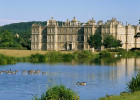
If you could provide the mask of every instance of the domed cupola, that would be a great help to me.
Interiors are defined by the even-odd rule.
[[[57,25],[56,19],[55,21],[52,16],[51,19],[47,21],[47,26],[53,25]]]
[[[71,22],[71,25],[75,26],[78,25],[78,19],[77,21],[75,17],[74,17]]]
[[[95,23],[97,22],[93,19],[95,18],[92,18],[91,23]]]
[[[89,20],[86,24],[90,25],[91,21],[90,18]]]

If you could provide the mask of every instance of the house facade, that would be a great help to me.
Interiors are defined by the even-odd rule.
[[[50,19],[52,20],[48,20],[46,26],[42,26],[38,24],[33,24],[32,26],[31,45],[31,49],[34,50],[56,50],[54,51],[63,50],[89,50],[91,49],[87,42],[88,37],[93,34],[93,36],[96,32],[96,34],[100,34],[102,36],[103,40],[105,36],[109,34],[113,35],[115,38],[121,40],[123,45],[122,44],[122,48],[127,49],[136,48],[140,48],[140,38],[134,38],[134,37],[139,31],[139,25],[133,26],[132,26],[129,24],[124,25],[120,22],[113,18],[104,23],[102,22],[104,21],[99,21],[96,23],[94,19],[90,20],[86,23],[81,23],[74,17],[71,21],[67,20],[65,23],[60,26],[57,21],[52,18]]]

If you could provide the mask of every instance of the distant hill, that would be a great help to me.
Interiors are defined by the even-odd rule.
[[[31,34],[31,28],[32,24],[37,23],[42,25],[43,26],[44,26],[48,23],[45,21],[33,21],[29,22],[24,22],[16,23],[5,25],[0,27],[0,31],[4,30],[8,30],[9,31],[13,34],[19,34],[21,36],[27,34]],[[58,25],[61,26],[63,22],[62,21],[58,21]]]
[[[21,46],[26,48],[30,50],[31,48],[31,30],[32,24],[36,23],[38,24],[42,24],[40,25],[44,26],[48,23],[45,21],[33,21],[29,22],[24,22],[16,23],[5,25],[0,27],[0,35],[1,37],[2,33],[6,31],[7,35],[9,31],[12,36],[10,36],[14,38],[13,41],[16,41],[14,42],[18,44],[14,47],[19,47],[20,44]],[[60,26],[65,22],[60,21],[58,21],[58,25]],[[19,38],[15,38],[15,34],[19,34]],[[0,44],[1,46],[1,42]],[[6,47],[8,47],[7,45]],[[8,42],[9,44],[9,41]]]
[[[42,21],[34,21],[30,22],[24,22],[16,23],[5,25],[0,27],[1,31],[3,30],[7,30],[11,32],[13,34],[19,34],[21,36],[24,34],[31,34],[31,27],[33,23],[40,23],[42,25],[46,25],[46,21],[40,22]]]

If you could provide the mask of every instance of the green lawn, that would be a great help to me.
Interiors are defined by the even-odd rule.
[[[139,92],[131,93],[121,93],[121,95],[117,96],[109,96],[98,99],[101,100],[140,100],[140,90]]]

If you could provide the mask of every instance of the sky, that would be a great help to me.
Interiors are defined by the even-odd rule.
[[[124,24],[127,22],[133,25],[137,25],[139,21],[140,17],[140,0],[0,0],[0,24],[1,26],[6,24],[29,21],[46,21],[48,20],[53,16],[55,20],[60,21],[66,21],[67,19],[72,20],[74,16],[75,16],[78,21],[82,22],[86,22],[90,19],[93,18],[97,21],[102,20],[105,22],[108,20],[112,19],[112,17],[117,18],[117,20],[123,22]]]

